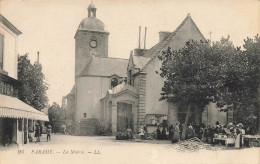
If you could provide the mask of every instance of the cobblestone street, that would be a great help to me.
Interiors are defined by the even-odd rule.
[[[53,163],[62,160],[64,164],[71,163],[144,163],[171,163],[176,160],[185,162],[194,163],[217,163],[225,161],[236,160],[242,163],[258,163],[259,148],[254,148],[238,150],[233,150],[213,151],[216,150],[220,150],[224,148],[224,146],[217,146],[213,148],[211,146],[206,149],[192,153],[178,152],[174,149],[174,145],[169,143],[171,141],[147,141],[143,142],[129,141],[118,141],[112,136],[102,136],[98,137],[84,136],[72,136],[60,134],[52,134],[52,138],[50,142],[46,142],[46,134],[42,135],[41,142],[34,142],[18,148],[17,146],[12,146],[8,148],[1,148],[0,159],[0,164],[16,163],[18,157],[20,159],[18,164],[38,163],[36,164],[47,163]],[[214,160],[218,159],[218,161]]]

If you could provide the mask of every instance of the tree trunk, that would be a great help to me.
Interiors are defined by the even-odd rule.
[[[181,137],[182,140],[185,140],[186,139],[186,135],[187,127],[190,115],[191,105],[190,103],[189,103],[187,112],[184,125],[183,124],[183,129]]]

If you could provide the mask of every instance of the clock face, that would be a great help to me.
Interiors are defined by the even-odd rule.
[[[94,40],[93,39],[90,43],[90,45],[92,48],[96,48],[97,46],[97,42]]]

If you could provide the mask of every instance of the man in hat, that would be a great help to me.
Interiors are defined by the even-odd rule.
[[[35,131],[35,135],[37,143],[38,142],[40,142],[40,126],[37,122],[35,125],[36,126]]]
[[[46,142],[50,141],[51,137],[51,132],[52,130],[51,125],[48,125],[47,128],[47,141]]]

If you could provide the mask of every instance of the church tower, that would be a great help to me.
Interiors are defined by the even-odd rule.
[[[105,32],[105,27],[103,22],[96,18],[96,11],[97,11],[96,7],[92,4],[90,4],[88,8],[88,17],[82,20],[78,28],[74,38],[75,40],[75,77],[77,78],[81,73],[85,67],[92,56],[103,57],[108,57],[108,38],[109,34],[106,30]]]

